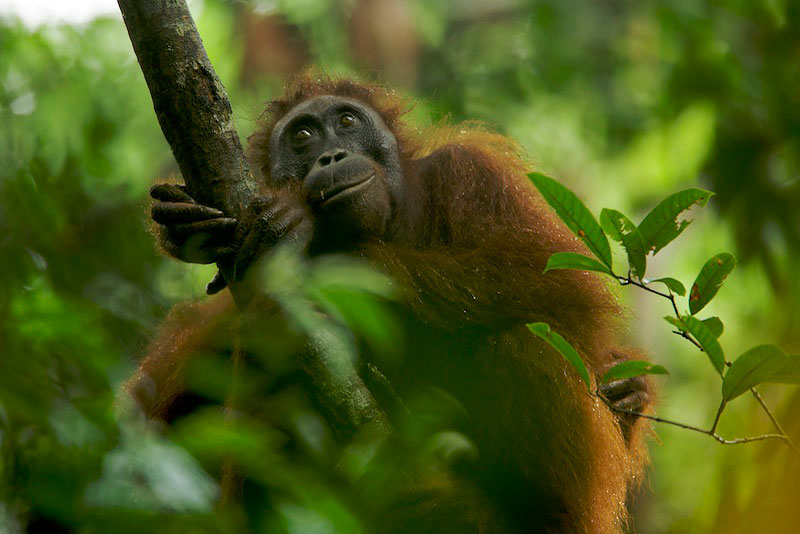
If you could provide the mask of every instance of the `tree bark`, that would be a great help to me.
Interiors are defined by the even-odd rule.
[[[191,195],[201,203],[215,207],[235,218],[259,191],[243,151],[232,117],[232,109],[225,90],[207,56],[185,0],[117,0],[141,68],[150,91],[158,121],[175,157]],[[388,419],[374,399],[345,353],[329,342],[325,334],[312,335],[302,360],[313,389],[312,394],[329,415],[339,431],[348,436],[367,430],[371,433],[385,434],[391,430]],[[246,302],[251,299],[236,296],[243,288],[232,283],[230,288],[238,302]]]
[[[218,208],[230,216],[236,217],[258,191],[234,125],[231,106],[224,88],[214,70],[204,49],[192,17],[184,0],[118,0],[128,32],[152,97],[157,118],[174,155],[191,195],[201,203]]]

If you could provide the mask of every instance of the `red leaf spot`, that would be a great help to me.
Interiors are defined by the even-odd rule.
[[[582,238],[585,237],[586,237],[586,233],[582,230],[578,230],[578,236]]]
[[[695,282],[692,287],[690,297],[690,301],[697,301],[700,297],[699,288],[697,284]]]

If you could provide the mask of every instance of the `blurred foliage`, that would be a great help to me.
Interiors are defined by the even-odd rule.
[[[255,361],[252,388],[275,392],[254,410],[262,415],[229,421],[213,410],[198,412],[165,432],[157,432],[113,403],[120,382],[131,373],[157,323],[175,301],[200,296],[213,268],[182,265],[158,256],[147,228],[147,187],[157,177],[176,172],[121,20],[108,18],[80,26],[24,27],[13,18],[0,19],[0,247],[3,288],[0,298],[0,531],[19,532],[33,518],[32,531],[55,532],[55,522],[89,532],[241,531],[241,509],[216,505],[219,466],[232,457],[253,481],[250,527],[269,532],[359,532],[361,498],[386,498],[394,456],[365,439],[342,447],[297,384],[279,384],[259,370],[266,365],[292,377],[291,362],[283,361],[305,329],[318,327],[309,301],[334,312],[325,325],[352,354],[359,339],[373,346],[393,346],[397,337],[383,311],[380,281],[344,274],[353,266],[313,265],[306,275],[317,281],[285,295],[286,324],[265,328],[261,340],[276,349]],[[727,318],[721,344],[734,350],[770,341],[800,353],[800,283],[794,273],[800,252],[800,7],[790,0],[708,0],[581,2],[575,0],[429,1],[423,0],[329,0],[224,2],[207,0],[191,4],[209,55],[230,92],[242,136],[251,131],[265,101],[277,93],[285,76],[311,62],[331,71],[381,78],[422,99],[411,115],[413,121],[479,119],[516,138],[538,167],[578,191],[592,211],[611,204],[638,220],[655,201],[676,190],[698,185],[718,193],[709,204],[719,210],[700,214],[675,250],[648,265],[648,274],[691,280],[706,257],[724,250],[735,250],[742,263],[706,311]],[[706,437],[658,426],[652,469],[634,515],[639,532],[776,531],[788,528],[778,504],[800,501],[789,457],[780,443],[721,448]],[[660,414],[706,427],[716,410],[713,369],[699,370],[697,355],[660,327],[665,310],[638,295],[625,294],[633,309],[630,337],[673,373],[662,387]],[[405,446],[429,456],[472,453],[457,429],[460,409],[443,392],[427,391],[406,402],[431,415],[407,425]],[[230,385],[229,366],[216,355],[198,359],[192,384],[210,396],[224,399]],[[747,435],[769,430],[769,423],[752,400],[732,402],[722,434]],[[800,441],[800,397],[794,389],[765,387],[762,392],[790,434]],[[272,274],[282,289],[291,269],[278,265]],[[366,281],[357,288],[341,282],[344,277]]]

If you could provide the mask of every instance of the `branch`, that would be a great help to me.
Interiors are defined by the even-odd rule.
[[[174,155],[191,195],[201,203],[219,208],[231,217],[236,217],[241,210],[255,195],[258,189],[251,172],[234,125],[231,106],[224,88],[214,70],[202,45],[200,37],[184,0],[118,0],[128,32],[152,97],[158,121]]]
[[[185,0],[117,0],[151,95],[159,124],[172,150],[191,195],[201,203],[219,208],[229,216],[236,217],[256,194],[258,190],[234,125],[231,106],[226,93],[207,56]],[[388,420],[344,353],[326,345],[326,336],[317,336],[311,340],[303,360],[315,398],[332,415],[334,422],[351,435],[365,427],[388,433]],[[239,305],[250,300],[242,287],[236,284],[229,284]]]
[[[612,410],[665,423],[700,432],[711,436],[721,443],[726,444],[736,444],[775,438],[783,439],[796,454],[800,454],[800,450],[786,433],[756,389],[750,388],[751,392],[780,434],[767,434],[760,436],[730,440],[726,440],[720,436],[716,432],[722,413],[726,405],[726,401],[722,401],[717,411],[712,427],[708,431],[680,423],[666,420],[640,413],[617,409],[605,401]],[[659,296],[668,299],[671,303],[676,318],[680,319],[680,314],[676,304],[675,297],[671,290],[667,294],[648,287],[644,282],[635,280],[631,276],[630,269],[626,278],[611,272],[611,276],[617,279],[621,285],[634,285]],[[678,330],[673,332],[688,340],[702,352],[704,351],[702,345],[686,332]],[[725,366],[731,367],[731,362],[725,361]]]
[[[671,302],[672,307],[675,314],[676,318],[680,318],[680,314],[675,299],[674,294],[670,291],[667,293],[660,292],[649,287],[645,283],[632,279],[630,269],[627,277],[623,277],[612,272],[611,275],[619,281],[620,285],[634,285],[652,293],[667,299]],[[704,351],[700,343],[690,336],[688,333],[679,330],[672,332],[687,340],[697,347],[700,351]]]
[[[762,408],[781,435],[785,436],[790,446],[796,454],[800,455],[800,451],[789,437],[764,401],[760,394],[755,388],[749,389]]]
[[[591,394],[601,399],[612,411],[645,419],[660,423],[667,424],[700,433],[711,437],[720,443],[726,445],[733,445],[765,440],[774,439],[783,441],[797,454],[797,450],[787,435],[783,434],[765,434],[742,438],[727,439],[723,437],[716,432],[716,425],[718,420],[719,412],[712,429],[708,430],[683,423],[631,410],[616,407],[609,401],[599,393]]]

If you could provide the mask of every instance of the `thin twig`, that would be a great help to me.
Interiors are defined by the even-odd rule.
[[[665,298],[670,301],[676,318],[680,318],[680,313],[677,307],[674,295],[671,291],[668,294],[651,288],[647,285],[640,281],[634,280],[629,273],[627,277],[623,277],[615,274],[612,271],[612,274],[623,286],[628,285],[633,285],[641,288],[649,292]],[[693,338],[688,333],[678,330],[672,332],[687,340],[697,347],[700,351],[704,351],[700,343]]]
[[[715,433],[722,413],[726,405],[726,401],[723,399],[721,402],[712,425],[710,432]]]
[[[711,437],[722,444],[728,445],[732,445],[771,439],[776,439],[784,441],[795,451],[796,451],[792,442],[785,434],[765,434],[756,436],[741,438],[727,439],[721,436],[714,431],[705,429],[652,415],[620,408],[614,406],[599,393],[593,394],[601,399],[612,411],[642,418],[679,427],[688,430],[694,431]]]
[[[765,403],[759,392],[754,388],[749,389],[753,395],[756,399],[775,427],[781,434],[785,436],[790,446],[794,451],[795,453],[800,454],[796,446],[788,435],[784,430],[781,425],[774,416],[769,408]]]
[[[622,285],[634,285],[643,289],[649,292],[653,293],[662,297],[670,300],[674,302],[674,297],[670,294],[665,293],[651,288],[646,285],[645,284],[630,277],[623,277],[615,275]],[[677,308],[676,310],[675,310],[677,315]]]
[[[744,438],[726,439],[716,434],[708,434],[722,444],[728,445],[732,445],[764,440],[771,439],[779,439],[791,444],[787,436],[779,434],[766,434]]]
[[[703,348],[698,341],[685,332],[678,330],[673,330],[672,333],[676,334],[692,343],[692,344],[702,352],[705,352]]]

